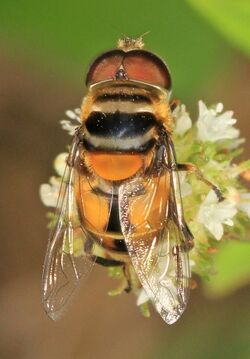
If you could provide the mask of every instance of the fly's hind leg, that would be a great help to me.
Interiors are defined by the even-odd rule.
[[[131,289],[130,280],[128,276],[127,275],[126,269],[127,265],[124,263],[123,262],[121,267],[120,267],[123,272],[123,275],[119,284],[116,288],[109,291],[108,293],[110,296],[114,296],[119,295],[125,291],[125,292],[129,293]],[[120,274],[119,277],[120,279]]]
[[[137,289],[141,287],[141,285],[133,267],[131,263],[129,262],[124,262],[122,268],[124,277],[123,278],[121,283],[119,287],[113,291],[115,294],[119,294],[123,291],[129,293],[135,289]]]
[[[211,182],[204,177],[203,174],[198,167],[191,163],[185,163],[183,164],[177,164],[177,170],[180,171],[184,171],[191,172],[195,174],[197,179],[201,181],[211,188],[215,193],[217,197],[220,202],[224,200],[224,198],[219,188]]]
[[[96,256],[92,258],[95,259],[96,263],[106,267],[113,267],[122,266],[123,264],[122,262],[107,258],[104,258],[99,256]]]
[[[125,292],[129,293],[132,289],[132,284],[130,272],[130,268],[129,267],[130,265],[125,263],[123,267],[123,271],[125,279],[126,279],[127,285],[125,289],[124,288]]]
[[[124,290],[128,293],[131,291],[137,290],[141,288],[141,284],[135,271],[133,266],[129,261],[128,263],[124,263],[123,272],[124,270],[124,275],[127,281],[127,288]]]

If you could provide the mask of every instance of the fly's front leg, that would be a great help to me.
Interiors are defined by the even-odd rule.
[[[178,105],[180,105],[180,103],[181,103],[179,99],[173,98],[175,99],[171,100],[170,104],[170,108],[172,112],[173,112]]]
[[[215,193],[217,197],[220,202],[224,200],[224,198],[219,188],[216,186],[211,182],[204,177],[203,174],[198,167],[197,167],[193,164],[189,163],[186,163],[182,164],[177,164],[177,170],[180,171],[184,171],[191,172],[195,174],[197,179],[201,181],[210,187]]]
[[[76,128],[73,140],[69,153],[68,157],[66,161],[68,166],[70,167],[74,167],[76,155],[77,155],[78,148],[80,143],[82,139],[81,127],[77,127],[79,128]]]

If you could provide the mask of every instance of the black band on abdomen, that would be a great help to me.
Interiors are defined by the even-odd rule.
[[[118,112],[118,111],[114,113],[92,112],[86,121],[85,125],[90,135],[101,137],[113,137],[121,139],[131,138],[144,135],[146,133],[153,127],[157,124],[156,118],[152,113],[148,112],[126,113]]]

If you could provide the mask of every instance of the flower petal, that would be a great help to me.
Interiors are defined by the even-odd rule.
[[[40,197],[44,205],[48,207],[56,207],[57,203],[58,194],[59,190],[56,190],[54,186],[47,184],[42,184],[40,187],[39,191]]]
[[[232,226],[233,224],[232,218],[234,217],[237,212],[237,209],[234,203],[226,200],[222,202],[219,202],[217,197],[212,189],[208,194],[203,202],[200,206],[197,217],[197,221],[205,226],[211,234],[218,240],[222,238],[223,232],[223,224]]]
[[[216,240],[220,240],[222,238],[223,234],[224,233],[222,224],[218,222],[211,222],[207,224],[206,225],[207,229],[212,233]]]
[[[174,130],[175,134],[183,136],[192,126],[192,122],[188,112],[187,113],[185,105],[181,104],[176,107],[172,114],[175,119],[176,123],[175,129]]]
[[[148,300],[149,302],[149,298],[145,290],[143,289],[141,289],[138,295],[136,304],[138,305],[136,306],[139,306],[147,302]]]
[[[179,172],[179,178],[180,182],[181,192],[182,197],[185,197],[191,194],[192,192],[192,187],[188,182],[186,177],[186,173],[182,172]]]
[[[54,167],[58,175],[62,177],[64,173],[66,164],[66,160],[68,156],[68,153],[65,152],[60,154],[55,158],[54,163]]]

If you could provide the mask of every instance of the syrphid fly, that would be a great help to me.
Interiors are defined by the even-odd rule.
[[[90,67],[86,77],[87,92],[83,100],[80,113],[81,124],[77,127],[69,153],[58,199],[55,225],[50,237],[44,267],[42,285],[42,299],[46,311],[51,318],[56,319],[60,316],[82,279],[90,273],[94,263],[106,266],[117,266],[122,268],[127,281],[125,290],[129,291],[133,285],[130,276],[132,266],[142,287],[157,311],[168,325],[174,323],[184,311],[188,301],[190,274],[188,252],[192,245],[192,236],[184,219],[178,173],[180,171],[195,171],[198,177],[212,187],[221,200],[220,191],[202,176],[198,169],[192,164],[178,164],[171,134],[173,125],[172,112],[177,102],[170,101],[171,87],[171,77],[167,66],[161,58],[150,52],[142,49],[143,45],[141,38],[135,40],[126,37],[118,41],[118,48],[107,52],[97,57]]]

